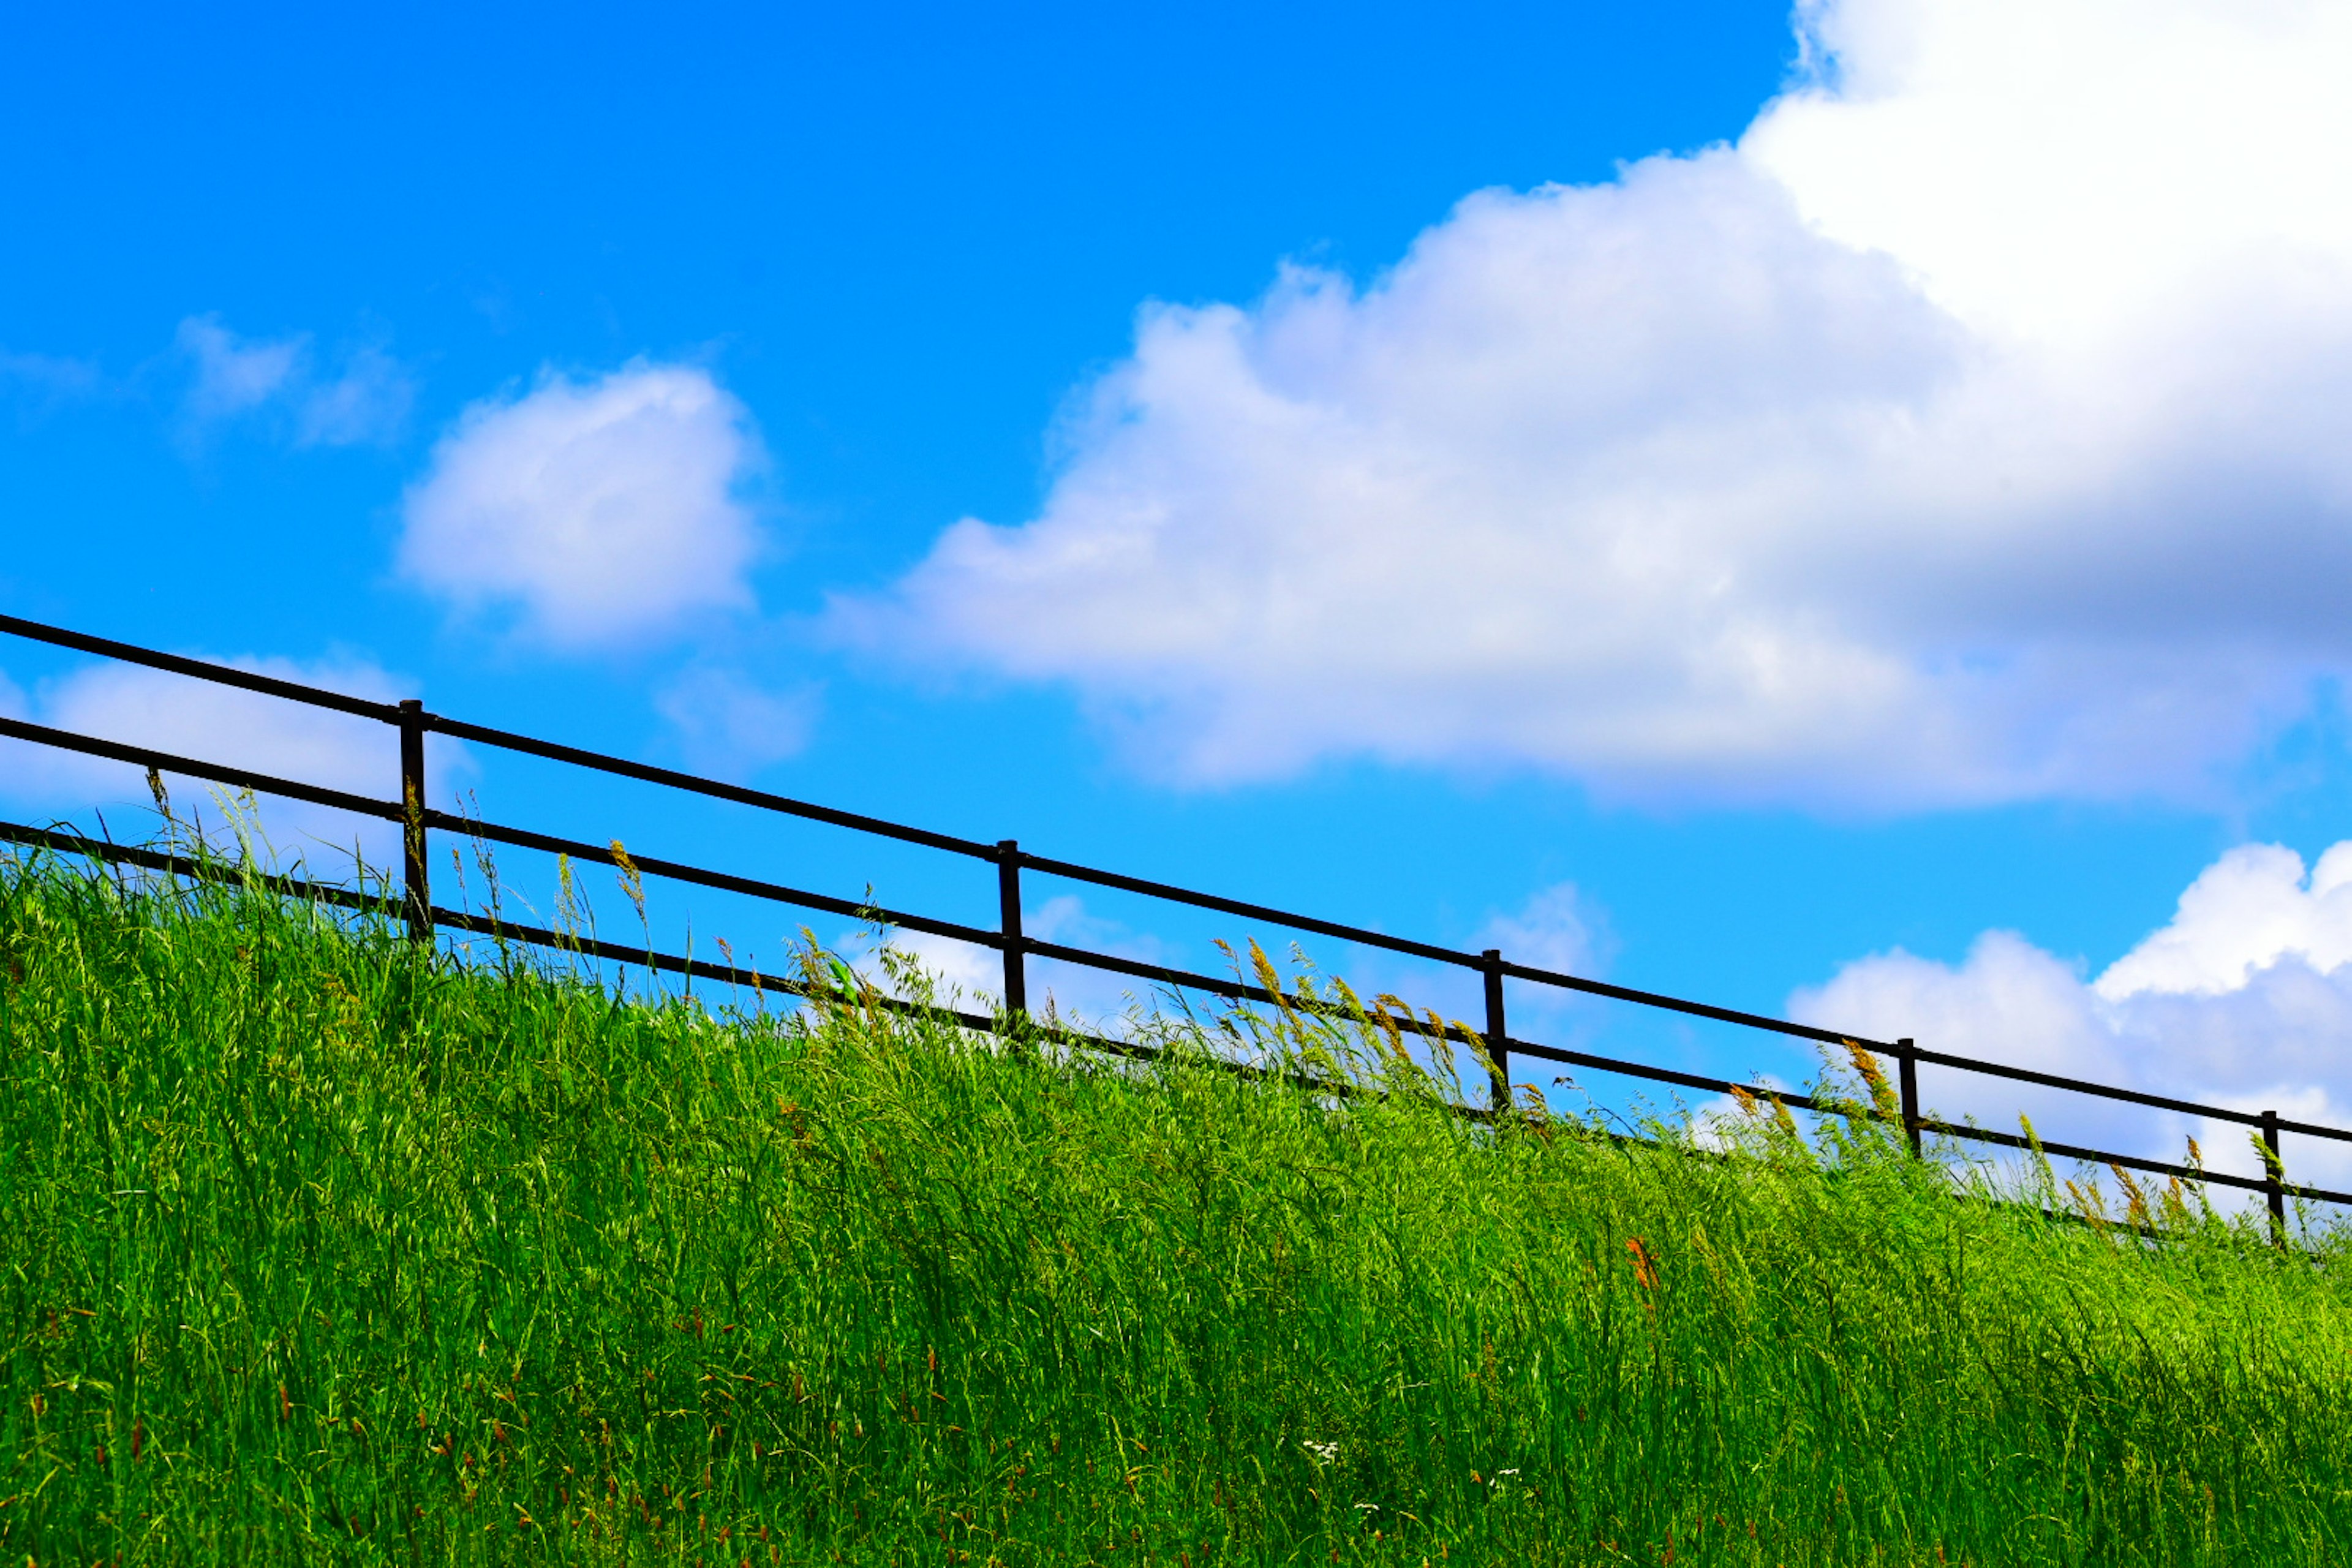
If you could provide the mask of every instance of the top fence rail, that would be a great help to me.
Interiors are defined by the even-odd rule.
[[[1911,1037],[1885,1041],[1518,963],[1494,948],[1475,953],[1270,906],[1023,851],[1015,840],[975,840],[435,714],[415,700],[385,703],[1,614],[0,633],[383,723],[401,732],[400,792],[383,800],[2,717],[0,736],[398,822],[404,830],[402,907],[413,935],[430,941],[437,925],[479,929],[480,918],[432,905],[426,836],[436,829],[616,864],[614,849],[436,811],[426,803],[424,738],[428,732],[990,863],[997,869],[1000,924],[992,931],[667,860],[632,855],[630,863],[650,874],[811,910],[864,915],[999,952],[1004,965],[1003,1016],[957,1016],[973,1027],[1024,1027],[1027,959],[1049,958],[1170,986],[1262,1002],[1277,999],[1264,988],[1027,937],[1021,929],[1023,872],[1033,872],[1269,924],[1479,973],[1485,983],[1484,1030],[1396,1018],[1400,1027],[1474,1046],[1492,1065],[1487,1111],[1509,1110],[1514,1054],[1721,1094],[1749,1086],[1515,1038],[1508,1032],[1502,982],[1508,979],[1893,1058],[1900,1069],[1900,1117],[1916,1152],[1923,1132],[2009,1147],[2032,1147],[2020,1137],[1928,1118],[1919,1106],[1916,1072],[1920,1064],[2249,1127],[2259,1134],[2266,1173],[2260,1180],[2072,1145],[2039,1144],[2046,1152],[2263,1192],[2282,1236],[2287,1194],[2352,1205],[2352,1194],[2287,1185],[2277,1148],[2281,1133],[2352,1143],[2352,1131],[2202,1103],[1922,1048]],[[22,843],[72,843],[78,850],[134,860],[142,853],[18,825],[0,825],[0,837]],[[687,959],[614,952],[604,956],[724,978],[741,976]],[[557,939],[551,933],[505,927],[517,940]],[[1812,1105],[1807,1097],[1763,1090],[1791,1105]]]

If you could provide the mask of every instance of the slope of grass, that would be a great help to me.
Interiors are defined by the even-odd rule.
[[[1375,1029],[1320,1032],[1279,1016],[1170,1038],[1169,1061],[1120,1069],[1042,1044],[1013,1050],[845,1003],[810,1016],[720,1019],[681,1001],[636,1003],[528,963],[464,965],[247,889],[145,894],[68,869],[16,864],[0,882],[0,1561],[47,1563],[2339,1563],[2352,1558],[2352,1335],[2342,1268],[2174,1205],[2163,1247],[1969,1200],[1861,1123],[1806,1143],[1759,1119],[1742,1156],[1625,1146],[1557,1122],[1487,1130],[1450,1117]],[[1344,1099],[1243,1082],[1202,1059],[1235,1044],[1391,1092]]]

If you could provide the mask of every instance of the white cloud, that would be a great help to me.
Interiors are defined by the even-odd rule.
[[[2231,851],[2204,871],[2182,895],[2174,920],[2100,975],[2096,988],[2102,998],[2117,1003],[2137,995],[2179,994],[2210,996],[2245,989],[2256,973],[2291,958],[2323,974],[2352,962],[2352,842],[2326,851],[2307,877],[2300,856],[2276,845],[2247,845]]]
[[[1478,931],[1478,944],[1498,946],[1514,962],[1591,977],[1604,972],[1617,947],[1604,909],[1571,883],[1561,883],[1536,891],[1512,913],[1493,915]],[[1414,1008],[1482,1026],[1484,996],[1475,972],[1405,958],[1373,948],[1338,943],[1318,950],[1311,938],[1298,947],[1265,939],[1265,945],[1279,969],[1289,976],[1296,950],[1322,975],[1342,978],[1365,1001],[1393,994]],[[1025,976],[1032,1011],[1051,1012],[1066,1023],[1113,1037],[1128,1035],[1130,1014],[1170,1014],[1169,994],[1148,981],[1055,959],[1031,958]],[[1029,938],[1169,968],[1226,976],[1235,972],[1229,955],[1167,940],[1097,913],[1077,895],[1060,894],[1024,909],[1024,931]],[[932,979],[940,1003],[983,1010],[996,1005],[1003,993],[1002,957],[993,950],[914,931],[887,932],[888,944]],[[1513,1037],[1561,1046],[1579,1045],[1601,1021],[1587,997],[1515,981],[1509,983],[1508,1016]],[[869,981],[887,984],[870,931],[842,932],[834,944]],[[1183,1000],[1213,1017],[1227,1005],[1217,996],[1187,992]],[[1247,933],[1227,932],[1245,960],[1237,978],[1255,985],[1258,979],[1245,965]],[[1419,1060],[1431,1058],[1426,1043],[1415,1037],[1407,1048]]]
[[[398,797],[397,733],[384,724],[134,666],[99,663],[38,686],[30,700],[0,676],[0,711],[51,727],[383,800]],[[0,795],[21,817],[58,817],[90,828],[93,810],[110,812],[116,837],[137,841],[151,829],[152,805],[142,769],[25,742],[0,740]],[[391,824],[264,795],[258,802],[262,829],[284,855],[303,855],[325,871],[348,870],[348,853],[359,844],[372,869],[381,869],[396,860],[397,831]],[[385,702],[414,694],[373,662],[342,655],[310,663],[250,656],[219,661],[234,668]],[[449,779],[470,766],[461,747],[428,736],[427,768],[436,799],[446,801]],[[176,813],[218,822],[213,798],[200,780],[165,774]]]
[[[96,397],[108,390],[106,379],[94,362],[37,353],[14,352],[0,347],[0,386],[17,394],[21,401],[42,408]]]
[[[1493,915],[1476,932],[1470,945],[1476,949],[1497,949],[1508,962],[1594,980],[1607,973],[1619,948],[1606,910],[1591,895],[1570,881],[1536,890],[1515,912]],[[1567,1047],[1584,1045],[1604,1017],[1591,999],[1579,993],[1526,982],[1506,981],[1506,1028],[1513,1037]],[[1483,994],[1474,995],[1463,976],[1451,976],[1432,990],[1451,994],[1461,1016],[1483,1028]]]
[[[1534,765],[1621,797],[1896,809],[2052,795],[2207,797],[2260,733],[2304,710],[2315,678],[2352,670],[2352,629],[2335,602],[2352,563],[2352,455],[2339,416],[2352,388],[2352,11],[2270,0],[1844,0],[1803,10],[1821,74],[1767,108],[1738,145],[1637,163],[1607,185],[1475,194],[1370,286],[1294,267],[1255,305],[1148,308],[1131,357],[1094,384],[1064,431],[1066,458],[1038,517],[1015,528],[963,520],[886,596],[836,605],[845,637],[1075,689],[1146,767],[1193,783],[1276,777],[1336,753],[1414,763]]]
[[[2307,877],[2299,856],[2279,846],[2244,846],[2223,856],[2183,893],[2173,919],[2094,979],[2012,932],[1986,932],[1957,967],[1894,952],[1849,963],[1827,984],[1792,997],[1790,1017],[1881,1039],[1909,1036],[1927,1048],[2244,1110],[2275,1110],[2291,1118],[2352,1129],[2352,841],[2331,847]],[[1923,1074],[1923,1098],[1948,1112],[1975,1114],[1987,1125],[2012,1131],[2022,1110],[2046,1138],[2178,1160],[2185,1136],[2198,1136],[2216,1169],[2257,1175],[2245,1129],[1932,1068]],[[2352,1147],[2290,1138],[2290,1172],[2335,1189],[2352,1187]]]
[[[1003,992],[1001,959],[993,951],[922,932],[893,931],[886,934],[888,947],[910,960],[931,984],[933,1001],[941,1005],[967,1011],[992,1010]],[[848,931],[839,937],[835,945],[867,980],[896,995],[908,989],[891,982],[877,955],[878,946],[866,931]]]
[[[347,355],[339,376],[307,386],[297,408],[299,444],[335,446],[385,442],[404,428],[415,394],[414,382],[395,359],[378,348],[363,346]]]
[[[310,333],[272,340],[247,339],[226,328],[216,314],[184,319],[176,331],[175,349],[193,365],[194,376],[182,412],[189,434],[200,437],[226,421],[257,416],[272,422],[297,446],[341,446],[389,442],[404,428],[415,395],[415,382],[404,366],[380,348],[364,345],[346,353],[335,375],[320,375]]]
[[[749,777],[767,765],[799,753],[806,744],[821,704],[814,688],[779,693],[765,689],[734,669],[700,666],[683,672],[656,695],[656,709],[676,731],[689,768],[725,778]]]
[[[1059,960],[1031,958],[1024,976],[1033,1015],[1052,1014],[1068,1024],[1116,1036],[1124,1033],[1123,1020],[1134,1003],[1150,1011],[1160,996],[1148,982]],[[994,950],[917,931],[894,930],[887,933],[889,947],[909,958],[934,983],[937,1002],[968,1010],[986,1010],[998,1005],[1003,994],[1003,957]],[[1031,939],[1162,966],[1185,967],[1164,942],[1090,912],[1078,896],[1056,895],[1023,910],[1023,931]],[[844,932],[835,944],[860,973],[880,984],[886,978],[869,931]]]
[[[195,378],[186,398],[189,416],[202,422],[228,418],[261,407],[294,381],[308,354],[307,336],[260,342],[243,339],[223,325],[217,316],[185,318],[177,330],[176,347],[194,363]]]
[[[745,609],[753,603],[746,574],[762,548],[758,523],[738,489],[761,458],[748,412],[700,367],[638,363],[584,384],[549,372],[527,396],[474,404],[436,447],[430,471],[406,495],[398,567],[407,579],[466,610],[511,607],[525,636],[567,650],[643,640],[699,614]]]
[[[2352,46],[2352,11],[2311,0],[1877,0],[1836,4],[1804,0],[1800,21],[1815,57],[1833,63],[1834,88],[1815,83],[1776,102],[1743,139],[1743,153],[1797,193],[1807,216],[1837,239],[1905,258],[1929,297],[1984,331],[2017,344],[2138,340],[2167,313],[2207,290],[2338,269],[2352,248],[2352,213],[2337,199],[2352,178],[2352,111],[2339,88]]]
[[[1475,946],[1500,950],[1509,962],[1591,979],[1605,972],[1617,949],[1605,910],[1572,882],[1561,882],[1533,893],[1516,913],[1495,915],[1480,929]]]

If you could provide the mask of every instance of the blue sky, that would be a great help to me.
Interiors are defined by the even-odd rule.
[[[2352,910],[2308,870],[2352,826],[2340,698],[2352,494],[2338,451],[2352,339],[2341,6],[1847,0],[1784,6],[774,7],[410,9],[395,19],[257,7],[26,14],[1,53],[0,609],[281,670],[860,809],[1474,947],[1501,934],[1629,983],[1945,1043],[2227,1094],[2344,1098]],[[472,756],[457,775],[493,815],[976,915],[989,892],[974,877]],[[366,745],[176,702],[35,649],[1,647],[0,705],[92,728],[177,725],[341,778],[372,776]],[[7,752],[9,813],[76,815],[139,790]],[[1201,940],[1094,897],[1051,918],[1199,963]],[[1801,1072],[1803,1060],[1751,1042],[1652,1033],[1643,1046],[1715,1070]]]

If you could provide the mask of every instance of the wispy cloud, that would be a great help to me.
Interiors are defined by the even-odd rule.
[[[757,683],[738,670],[698,665],[684,671],[656,693],[656,709],[673,729],[689,768],[723,778],[745,778],[804,749],[823,702],[813,686],[775,692]]]
[[[0,349],[0,388],[20,404],[43,413],[60,405],[81,402],[102,396],[110,390],[107,379],[96,362],[73,357]]]
[[[1476,945],[1501,951],[1510,962],[1591,979],[1606,972],[1618,947],[1606,910],[1593,898],[1570,881],[1544,888],[1529,897],[1517,911],[1492,916],[1477,933]]]
[[[186,318],[178,327],[173,350],[193,374],[181,407],[183,431],[189,439],[201,440],[236,421],[262,421],[296,446],[343,446],[389,443],[404,430],[415,394],[415,379],[403,364],[378,346],[362,344],[341,353],[324,369],[309,332],[276,339],[248,339],[232,331],[215,314]]]

